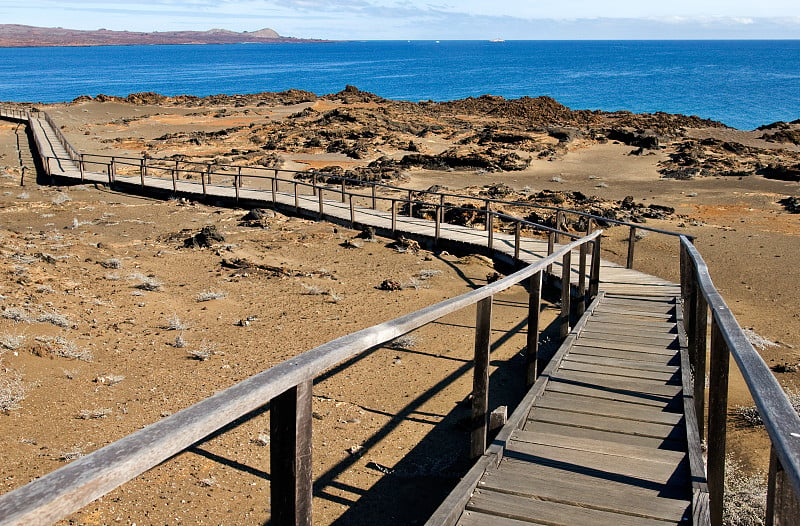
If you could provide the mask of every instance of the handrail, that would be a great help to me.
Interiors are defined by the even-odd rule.
[[[273,523],[279,525],[294,521],[286,519],[304,513],[310,525],[311,385],[314,378],[333,366],[470,305],[477,304],[475,385],[483,385],[482,390],[473,393],[473,415],[472,450],[474,456],[480,456],[486,448],[488,405],[489,337],[493,296],[526,279],[531,279],[531,306],[538,312],[541,290],[541,279],[545,268],[562,259],[562,290],[570,291],[570,254],[574,250],[592,243],[594,255],[598,255],[602,230],[562,246],[543,259],[491,284],[400,317],[333,340],[270,368],[162,420],[148,426],[0,497],[0,525],[51,524],[194,444],[232,422],[269,404],[271,408]],[[532,380],[535,380],[535,343],[531,349],[530,341],[539,337],[538,316],[529,317],[528,362],[534,360]],[[591,275],[594,282],[589,294],[596,294],[600,263],[600,257],[593,257]],[[570,304],[568,291],[565,300],[562,292],[562,322],[569,323]],[[294,438],[287,441],[287,433]]]
[[[701,255],[688,238],[681,236],[681,283],[686,315],[684,319],[694,373],[695,397],[701,436],[703,435],[703,405],[705,390],[707,316],[710,309],[711,329],[708,399],[708,479],[710,499],[711,524],[722,525],[725,467],[729,355],[733,357],[760,414],[772,445],[768,491],[767,524],[800,524],[800,506],[800,418],[783,389],[762,358],[751,344],[729,308],[711,280],[709,270]]]

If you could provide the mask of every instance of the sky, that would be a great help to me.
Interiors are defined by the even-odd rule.
[[[660,1],[626,0],[334,0],[190,0],[110,1],[104,0],[60,1],[40,0],[18,1],[0,0],[0,23],[76,29],[101,29],[140,31],[202,30],[217,28],[248,32],[269,27],[284,36],[341,40],[410,39],[634,39],[753,38],[800,39],[800,0],[678,0]]]

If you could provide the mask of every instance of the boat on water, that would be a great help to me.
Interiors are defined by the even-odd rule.
[[[489,42],[494,43],[502,43],[506,41],[504,39],[496,38],[497,39],[493,39],[489,40]]]

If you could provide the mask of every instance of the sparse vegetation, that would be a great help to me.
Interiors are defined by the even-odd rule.
[[[122,261],[117,258],[112,258],[107,260],[100,263],[104,268],[111,269],[122,269]]]
[[[745,473],[741,464],[731,457],[727,457],[725,463],[724,514],[723,523],[727,526],[763,526],[766,509],[766,484],[762,477]]]
[[[178,335],[175,339],[175,341],[173,345],[175,348],[182,348],[186,347],[187,343],[185,339],[184,340],[183,335]]]
[[[5,412],[19,408],[21,402],[25,399],[26,393],[26,389],[21,377],[17,374],[6,375],[0,376],[0,411]]]
[[[743,328],[742,330],[750,344],[754,347],[759,350],[765,350],[766,348],[779,346],[778,344],[758,334],[751,328]]]
[[[0,335],[0,355],[5,350],[16,350],[20,348],[23,344],[25,340],[25,336],[18,334],[9,334],[8,333]]]
[[[64,203],[72,201],[72,199],[68,194],[61,192],[60,192],[55,196],[51,199],[52,204],[57,205],[64,204]]]
[[[67,317],[55,311],[43,313],[36,318],[36,321],[44,323],[49,323],[58,327],[65,328],[71,328],[73,324]]]
[[[197,349],[193,349],[188,351],[190,358],[200,361],[205,361],[209,359],[214,353],[215,349],[213,345],[205,340],[202,340],[200,344]]]
[[[80,419],[88,420],[89,419],[99,419],[106,418],[108,415],[112,414],[112,410],[108,408],[102,408],[100,409],[84,409],[79,412],[78,417]]]
[[[144,276],[140,278],[140,283],[136,285],[136,288],[141,290],[148,291],[157,291],[161,289],[163,285],[161,281],[154,277],[150,276]]]
[[[734,413],[739,416],[744,423],[750,426],[760,426],[764,424],[763,420],[756,407],[754,406],[739,406],[734,409]],[[791,390],[787,390],[786,394],[791,404],[796,411],[800,414],[800,391]]]
[[[387,345],[391,348],[396,349],[413,349],[419,343],[419,339],[415,335],[411,334],[407,334],[394,339]]]
[[[315,285],[311,285],[303,283],[301,285],[305,291],[304,294],[309,295],[327,295],[329,292],[322,288]]]
[[[205,291],[198,294],[197,298],[196,298],[198,302],[203,302],[221,299],[223,299],[226,297],[226,293],[219,291]]]
[[[79,348],[75,342],[68,340],[61,336],[59,336],[48,342],[46,342],[48,351],[54,356],[85,361],[89,362],[93,360],[93,356],[90,350]]]
[[[177,314],[174,314],[167,318],[166,323],[163,327],[166,330],[177,330],[182,331],[187,329],[188,325],[183,321],[179,318]]]

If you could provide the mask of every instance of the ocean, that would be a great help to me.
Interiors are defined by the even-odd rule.
[[[0,101],[67,102],[81,95],[119,95],[147,91],[169,95],[190,94],[199,96],[304,89],[320,95],[339,91],[349,84],[389,99],[442,101],[489,94],[512,98],[547,95],[574,109],[625,110],[636,112],[671,112],[713,119],[741,129],[752,129],[763,124],[800,119],[800,40],[766,41],[700,41],[378,41],[322,43],[34,48],[0,48]]]

